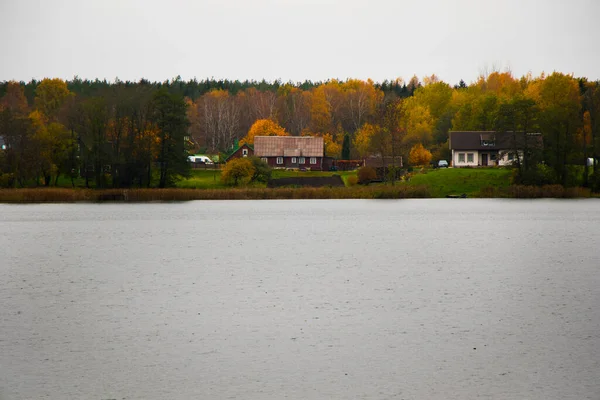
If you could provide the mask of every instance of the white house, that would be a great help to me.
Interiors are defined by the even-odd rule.
[[[451,165],[455,167],[500,166],[511,165],[515,160],[517,156],[522,159],[525,150],[540,147],[542,142],[541,133],[509,132],[481,131],[450,131],[449,145],[452,155]]]

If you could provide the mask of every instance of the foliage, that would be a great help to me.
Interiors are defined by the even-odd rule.
[[[424,147],[420,142],[411,148],[409,156],[409,163],[414,166],[419,166],[428,165],[432,158],[432,154],[426,149]]]
[[[253,162],[248,158],[238,158],[228,162],[223,169],[221,173],[221,180],[226,183],[235,186],[239,184],[246,184],[250,182],[256,172]]]
[[[176,180],[180,176],[189,176],[189,166],[187,159],[187,152],[185,138],[187,131],[188,123],[186,111],[187,106],[182,97],[175,94],[170,93],[163,88],[154,94],[152,105],[153,109],[152,121],[157,125],[158,133],[156,144],[158,151],[157,161],[160,169],[159,187],[162,188],[169,186],[173,186]]]
[[[343,137],[342,147],[341,152],[341,158],[344,160],[349,160],[350,158],[350,136],[346,133]]]
[[[435,159],[447,159],[448,130],[486,130],[542,132],[543,152],[531,147],[517,164],[517,181],[547,181],[547,177],[536,178],[536,166],[543,161],[553,172],[553,180],[565,186],[580,184],[600,190],[600,167],[585,165],[585,158],[600,158],[600,83],[556,72],[549,75],[514,77],[510,72],[490,71],[468,85],[463,81],[452,87],[434,75],[420,78],[414,76],[407,83],[400,78],[379,83],[354,79],[294,83],[205,79],[184,81],[180,77],[162,82],[86,80],[76,77],[68,81],[58,79],[24,82],[0,82],[0,132],[9,146],[0,165],[0,173],[11,174],[17,187],[59,183],[58,177],[69,177],[73,186],[77,179],[84,179],[87,187],[171,186],[185,169],[185,164],[168,160],[167,153],[175,155],[178,161],[186,149],[203,149],[212,154],[227,152],[247,134],[245,141],[252,143],[255,135],[307,134],[324,137],[326,155],[336,158],[348,159],[373,155],[409,157],[409,149],[419,142],[435,153]],[[169,135],[158,124],[155,94],[160,91],[184,100],[185,112],[189,126],[174,129],[184,139],[178,149],[161,145]]]
[[[247,144],[252,145],[254,144],[254,138],[257,136],[289,136],[285,129],[272,120],[268,119],[260,119],[253,123],[247,135],[241,140],[240,139],[239,145]]]
[[[272,170],[267,163],[263,161],[258,157],[249,157],[248,159],[251,161],[254,168],[254,172],[251,179],[252,182],[260,182],[264,183],[268,182],[271,177]]]
[[[367,184],[372,181],[377,179],[377,173],[375,169],[371,167],[366,166],[360,168],[357,173],[358,178],[358,182],[362,184]]]
[[[348,186],[355,186],[358,182],[358,177],[354,175],[352,175],[347,178],[346,182]]]

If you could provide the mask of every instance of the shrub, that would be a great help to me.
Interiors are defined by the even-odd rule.
[[[241,183],[247,183],[251,181],[256,171],[252,161],[247,158],[239,158],[231,161],[226,164],[222,171],[221,176],[221,180],[226,183],[236,186]]]
[[[13,187],[14,185],[14,175],[11,173],[1,173],[0,171],[0,188],[6,188]]]
[[[358,182],[362,184],[366,184],[372,181],[377,179],[377,174],[375,169],[374,168],[365,166],[366,167],[361,167],[358,171]]]
[[[249,157],[255,170],[251,180],[252,181],[264,182],[264,183],[268,182],[271,177],[272,170],[267,163],[263,161],[258,157]]]
[[[432,154],[426,149],[424,147],[420,142],[411,148],[409,155],[409,163],[412,165],[428,165],[432,158]]]
[[[358,182],[358,177],[354,175],[352,175],[347,178],[347,182],[348,186],[355,186]]]

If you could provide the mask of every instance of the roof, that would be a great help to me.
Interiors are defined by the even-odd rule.
[[[225,160],[226,161],[227,161],[240,149],[245,147],[253,151],[254,151],[253,146],[246,143],[245,143],[241,145],[238,144],[227,156]]]
[[[324,153],[324,143],[322,137],[314,137],[306,136],[302,137],[286,136],[256,136],[254,139],[254,151],[256,156],[261,157],[294,156],[313,157],[323,157]]]
[[[522,148],[527,147],[541,146],[542,142],[542,137],[540,133],[510,132],[482,131],[450,131],[450,149],[455,150],[509,150],[515,148],[515,139],[516,141],[516,147]]]

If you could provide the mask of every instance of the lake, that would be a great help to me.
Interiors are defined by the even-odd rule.
[[[197,201],[188,203],[0,205],[0,399],[416,399],[600,399],[600,200],[529,200],[435,199],[384,201],[365,200]]]

